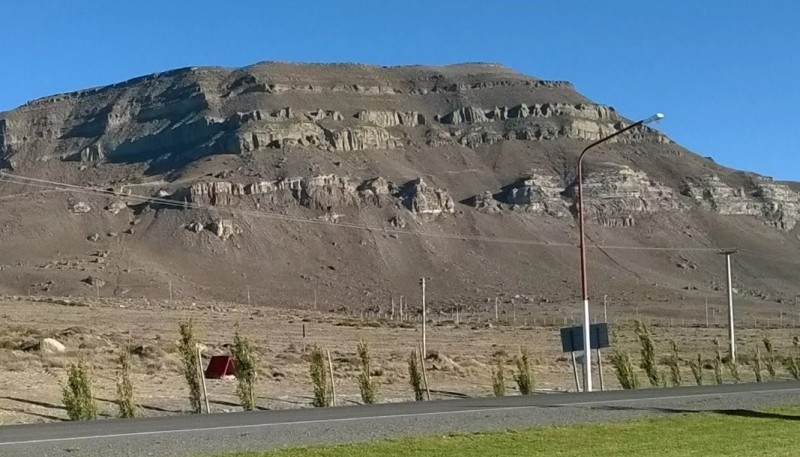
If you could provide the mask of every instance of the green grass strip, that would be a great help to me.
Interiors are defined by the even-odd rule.
[[[270,452],[229,454],[225,457],[343,457],[380,456],[384,457],[431,456],[441,457],[538,456],[564,457],[569,456],[655,456],[659,457],[714,456],[800,456],[800,406],[757,412],[740,410],[726,413],[681,413],[668,416],[622,422],[548,427],[505,432],[405,438],[368,443],[298,448]]]

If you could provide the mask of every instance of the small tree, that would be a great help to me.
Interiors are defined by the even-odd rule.
[[[131,364],[130,353],[127,349],[121,353],[118,359],[119,367],[117,386],[117,403],[119,410],[119,417],[124,418],[131,418],[135,417],[136,411],[136,407],[134,399],[134,389],[131,377]]]
[[[776,376],[775,366],[774,368],[775,357],[774,348],[769,337],[765,336],[763,339],[763,343],[765,348],[766,353],[766,357],[764,363],[766,369],[770,377],[770,380],[775,380]]]
[[[661,377],[658,372],[655,351],[649,327],[644,323],[636,320],[635,327],[635,331],[641,346],[641,350],[642,362],[641,366],[645,371],[652,387],[659,387],[659,382]]]
[[[722,358],[720,346],[718,338],[713,340],[714,350],[714,358],[713,363],[714,373],[716,384],[723,384],[722,371]]]
[[[498,357],[496,361],[496,369],[492,366],[492,386],[494,395],[498,397],[505,396],[506,392],[505,377],[505,363],[502,357]]]
[[[313,407],[330,407],[332,399],[328,381],[328,372],[326,366],[325,357],[323,349],[315,344],[311,352],[310,371],[310,375],[314,390],[314,396],[312,402]]]
[[[755,374],[756,382],[763,382],[762,375],[762,360],[759,347],[756,347],[755,352],[751,358],[751,362],[750,364]]]
[[[377,382],[372,379],[371,370],[371,361],[370,350],[368,344],[365,340],[360,340],[358,343],[357,350],[359,359],[360,371],[358,378],[361,397],[364,404],[374,404],[377,400]]]
[[[419,365],[416,350],[412,350],[409,356],[408,361],[409,382],[413,389],[416,401],[424,401],[424,393],[422,375]]]
[[[734,382],[738,384],[741,380],[738,363],[733,357],[729,356],[727,360],[726,364],[730,372],[731,376],[734,380]]]
[[[257,361],[249,340],[240,336],[238,330],[235,334],[232,350],[237,381],[237,394],[245,411],[252,411],[255,407],[255,403],[254,388],[257,376]]]
[[[696,361],[690,361],[689,364],[691,370],[696,383],[699,386],[703,385],[703,362],[700,354],[698,354]]]
[[[522,395],[530,395],[534,389],[534,380],[532,371],[530,365],[528,350],[520,347],[519,350],[519,354],[515,359],[517,371],[514,375],[514,379],[517,385],[519,390]]]
[[[178,348],[180,357],[182,364],[183,374],[189,390],[189,395],[190,405],[193,413],[202,413],[201,392],[201,383],[198,372],[198,342],[195,336],[193,322],[190,320],[181,323],[179,328],[180,338]]]
[[[671,339],[670,343],[671,349],[671,354],[668,359],[667,362],[670,369],[670,378],[673,386],[678,387],[682,385],[682,377],[680,371],[679,360],[679,352],[678,347],[675,341]]]
[[[91,375],[87,366],[84,361],[80,361],[76,364],[71,364],[68,371],[68,376],[67,383],[62,388],[63,401],[69,418],[74,421],[79,420],[89,420],[96,419],[98,414],[98,407],[93,397],[92,388]]]
[[[787,370],[792,376],[796,380],[800,380],[800,357],[797,356],[800,354],[800,339],[796,335],[793,339],[793,350],[789,357],[785,358],[785,363]]]
[[[614,349],[610,358],[610,361],[614,369],[617,378],[620,384],[623,389],[634,389],[638,388],[639,384],[638,376],[635,370],[629,354],[618,349]]]

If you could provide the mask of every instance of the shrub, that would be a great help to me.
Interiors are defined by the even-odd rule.
[[[409,355],[408,362],[409,381],[414,393],[416,401],[424,401],[424,393],[422,375],[419,365],[418,358],[416,350],[412,350]]]
[[[635,327],[635,331],[640,343],[642,360],[641,367],[646,373],[651,386],[655,387],[659,387],[660,376],[658,372],[655,351],[651,335],[650,330],[646,324],[636,320]]]
[[[750,364],[755,374],[756,382],[763,382],[762,375],[762,360],[759,347],[756,347],[756,350],[754,354],[751,358],[751,362]]]
[[[629,354],[617,348],[615,348],[610,358],[610,361],[613,367],[617,378],[620,384],[623,389],[636,389],[639,385],[639,381]]]
[[[180,357],[184,376],[189,392],[189,398],[192,412],[197,414],[202,413],[201,392],[201,382],[198,371],[198,342],[195,336],[193,322],[190,320],[180,324],[179,330],[180,334],[180,339],[178,347]]]
[[[68,375],[67,384],[62,387],[63,400],[69,418],[74,421],[79,420],[89,420],[96,419],[98,414],[98,407],[92,395],[92,390],[91,375],[87,366],[84,361],[80,361],[76,364],[71,364],[68,370]]]
[[[377,400],[377,382],[371,378],[371,363],[370,350],[368,344],[365,340],[360,340],[357,347],[360,369],[361,371],[358,377],[360,393],[363,403],[368,404],[374,404]]]
[[[764,364],[767,371],[770,377],[770,380],[775,380],[776,374],[774,365],[775,357],[774,348],[769,337],[765,336],[763,339],[763,343],[765,348],[766,353],[766,357],[764,360]]]
[[[326,366],[324,351],[318,345],[314,345],[311,352],[310,371],[310,375],[314,390],[312,405],[315,407],[327,407],[331,406],[332,398],[328,381],[328,372]]]
[[[671,353],[668,358],[667,363],[670,369],[670,378],[673,386],[678,387],[682,385],[682,377],[680,371],[679,360],[679,352],[678,347],[675,341],[671,339],[670,343],[671,347]]]
[[[240,336],[238,330],[235,335],[232,350],[237,381],[237,394],[245,411],[252,411],[255,407],[254,387],[257,376],[257,362],[249,340]]]
[[[492,366],[492,386],[494,395],[498,397],[505,396],[506,392],[505,377],[505,363],[502,357],[498,357],[496,361],[496,369]]]
[[[125,350],[118,358],[119,368],[119,372],[117,384],[117,403],[119,410],[119,417],[124,418],[131,418],[135,417],[136,411],[136,406],[134,400],[134,390],[131,375],[131,363],[129,350]]]
[[[720,346],[718,338],[713,340],[714,350],[714,355],[713,366],[716,384],[723,384],[722,371],[722,358]]]
[[[726,363],[726,364],[735,383],[739,383],[741,380],[741,378],[738,367],[739,363],[731,357],[728,357]]]
[[[519,353],[515,360],[517,369],[517,373],[514,374],[514,378],[519,390],[522,395],[530,395],[534,389],[534,380],[532,371],[530,366],[529,355],[527,349],[519,348]]]
[[[691,370],[696,383],[699,386],[703,385],[703,362],[700,354],[698,354],[696,361],[690,361],[689,364]]]
[[[792,376],[796,380],[800,380],[800,357],[797,356],[800,352],[800,338],[795,336],[793,339],[793,351],[788,358],[785,359],[785,363],[787,370]]]

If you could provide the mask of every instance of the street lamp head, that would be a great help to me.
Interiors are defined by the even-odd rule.
[[[645,125],[658,122],[664,118],[664,114],[659,112],[643,120],[641,123]]]

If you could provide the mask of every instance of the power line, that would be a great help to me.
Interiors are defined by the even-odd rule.
[[[453,233],[407,230],[392,228],[297,217],[266,211],[235,208],[221,208],[216,206],[186,201],[179,201],[165,198],[133,194],[122,194],[109,190],[86,186],[81,186],[12,174],[0,171],[0,180],[13,184],[46,189],[57,190],[92,195],[97,195],[126,198],[174,207],[240,214],[292,222],[329,226],[333,227],[412,236],[465,240],[509,244],[528,245],[557,248],[577,248],[577,245],[568,243],[553,243],[540,241],[498,237],[453,234]],[[635,246],[602,246],[596,245],[586,247],[608,250],[665,251],[719,252],[720,248],[710,247],[657,247]]]

